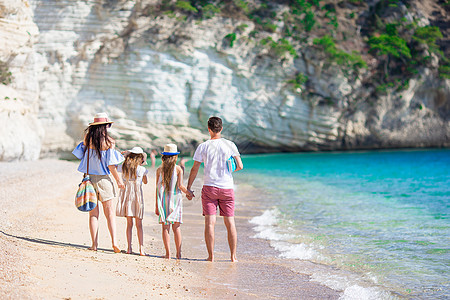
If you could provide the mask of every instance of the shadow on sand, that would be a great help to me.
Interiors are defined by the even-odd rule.
[[[40,244],[57,246],[64,247],[80,249],[88,250],[89,246],[69,243],[43,239],[20,236],[7,233],[0,229],[0,233],[8,237],[23,240],[29,242]],[[186,258],[182,258],[179,260],[190,261],[206,261],[206,259]],[[97,251],[105,252],[109,253],[113,253],[115,252],[111,249],[98,248]],[[164,258],[163,256],[146,254],[145,256],[149,257],[160,258]],[[140,256],[140,254],[138,253],[127,254],[127,255]],[[125,250],[122,250],[121,253],[126,253]]]

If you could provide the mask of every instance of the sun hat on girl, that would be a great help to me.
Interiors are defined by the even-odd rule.
[[[164,152],[160,153],[163,155],[168,155],[168,156],[172,155],[176,155],[180,153],[179,151],[178,153],[177,146],[174,144],[166,144],[164,147]]]
[[[94,117],[94,122],[90,123],[89,122],[89,126],[96,125],[107,124],[111,124],[115,122],[109,121],[108,117],[106,113],[97,113]]]
[[[143,154],[144,152],[142,148],[140,147],[133,147],[132,149],[128,150],[127,151],[131,153],[138,154]]]
[[[141,165],[147,165],[147,153],[145,153],[141,147],[133,147],[132,149],[124,151],[123,155],[127,155],[131,153],[136,154],[143,154],[144,158],[144,160]]]

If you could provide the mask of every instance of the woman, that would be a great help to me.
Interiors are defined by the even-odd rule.
[[[118,191],[111,175],[113,176],[119,188],[124,188],[123,182],[117,171],[117,165],[123,162],[124,158],[121,153],[115,150],[115,142],[112,138],[108,136],[107,128],[111,127],[113,122],[109,121],[106,113],[99,113],[95,115],[94,120],[85,131],[85,136],[83,141],[76,147],[72,153],[81,161],[78,170],[83,173],[87,173],[87,167],[89,162],[89,174],[98,196],[99,203],[102,203],[104,213],[106,217],[109,231],[111,236],[113,249],[117,254],[121,250],[117,247],[115,234],[116,228],[115,216],[116,210],[116,200]],[[97,251],[98,241],[98,228],[99,204],[97,207],[89,212],[89,225],[92,242],[91,250]]]

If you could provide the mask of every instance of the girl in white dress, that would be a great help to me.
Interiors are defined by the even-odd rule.
[[[132,235],[133,219],[135,219],[140,251],[140,255],[145,255],[143,244],[143,234],[142,221],[144,213],[144,203],[142,187],[142,183],[147,184],[147,176],[148,170],[141,165],[146,165],[146,153],[139,147],[135,147],[132,149],[124,152],[125,160],[123,164],[119,166],[118,170],[122,172],[122,176],[125,188],[120,191],[118,204],[116,210],[116,216],[127,217],[127,227],[126,231],[128,246],[127,251],[128,255],[132,253]]]
[[[182,222],[182,193],[180,192],[189,193],[182,182],[183,178],[183,171],[181,167],[176,165],[177,159],[179,153],[175,144],[167,144],[164,148],[164,152],[162,152],[162,164],[156,171],[156,181],[157,185],[156,192],[155,214],[159,216],[159,223],[162,224],[162,237],[166,253],[165,258],[170,259],[170,226],[172,226],[176,248],[176,258],[181,259],[181,233],[180,226]]]

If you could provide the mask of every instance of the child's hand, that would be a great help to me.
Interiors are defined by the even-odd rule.
[[[188,190],[188,193],[186,193],[186,196],[188,200],[192,200],[195,196],[193,192],[194,191]]]
[[[126,188],[125,187],[125,186],[122,180],[119,180],[117,183],[119,188],[122,189]]]

